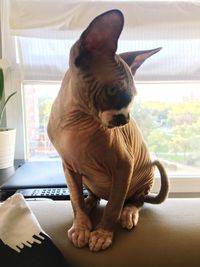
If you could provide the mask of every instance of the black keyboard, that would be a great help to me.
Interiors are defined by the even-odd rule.
[[[31,189],[19,189],[15,192],[20,193],[25,197],[23,198],[49,198],[55,200],[69,200],[70,198],[70,194],[68,188],[33,188]],[[86,198],[87,194],[87,190],[84,189],[83,192],[83,194]]]

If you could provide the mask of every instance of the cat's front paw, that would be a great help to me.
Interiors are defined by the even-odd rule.
[[[68,231],[68,236],[69,240],[73,243],[74,246],[80,248],[84,247],[88,244],[90,236],[90,229],[89,229],[85,227],[76,227],[72,226]]]
[[[74,223],[70,229],[68,231],[68,237],[71,242],[72,242],[75,247],[81,248],[86,246],[87,244],[88,246],[89,241],[91,228],[92,228],[90,223],[86,224],[78,224]]]
[[[122,211],[121,214],[120,219],[121,225],[122,227],[127,229],[129,230],[133,228],[137,225],[139,217],[139,211],[137,207],[133,206],[125,206]]]
[[[108,231],[101,228],[98,228],[100,229],[95,230],[90,233],[89,246],[90,250],[96,252],[98,251],[107,249],[112,243],[113,239],[113,232]]]

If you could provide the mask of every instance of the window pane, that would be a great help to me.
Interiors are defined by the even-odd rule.
[[[55,158],[58,158],[58,154],[55,150],[50,141],[47,134],[47,130],[48,119],[52,104],[60,88],[60,83],[44,83],[40,84],[34,83],[24,83],[24,90],[26,117],[27,146],[27,152],[29,160],[43,160]]]
[[[166,83],[164,84],[140,84],[137,86],[138,90],[138,95],[133,108],[132,113],[138,124],[148,145],[150,151],[153,157],[161,159],[170,173],[184,175],[200,174],[200,149],[199,151],[200,140],[200,84],[190,83],[174,84]]]
[[[133,105],[132,114],[140,127],[153,158],[158,158],[162,160],[167,168],[170,174],[190,175],[196,175],[200,173],[200,106],[200,84],[196,83],[164,83],[160,84],[144,83],[146,84],[139,83],[137,86],[138,95],[136,97]],[[33,160],[58,158],[58,155],[49,141],[46,130],[49,115],[52,103],[57,94],[60,87],[60,83],[45,83],[39,84],[30,82],[24,85],[24,91],[26,107],[27,143],[28,155],[29,159]]]

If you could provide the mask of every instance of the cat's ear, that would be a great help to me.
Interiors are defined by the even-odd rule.
[[[79,44],[79,50],[75,65],[80,65],[89,59],[89,61],[92,57],[110,56],[114,56],[117,49],[118,39],[120,35],[123,28],[124,22],[124,17],[120,10],[115,9],[104,13],[95,18],[89,25],[86,30],[82,33],[78,42]]]
[[[163,48],[159,47],[161,48],[151,49],[153,50],[147,50],[131,52],[127,52],[119,54],[120,57],[128,64],[131,69],[133,75],[135,75],[136,72],[138,68],[142,65],[145,60],[154,54],[160,51]]]
[[[81,43],[82,47],[88,51],[88,52],[95,53],[99,51],[104,51],[110,53],[114,53],[117,49],[117,43],[124,24],[124,18],[122,13],[118,10],[111,10],[109,11],[104,13],[95,18],[89,25],[85,31],[82,34],[80,38]]]

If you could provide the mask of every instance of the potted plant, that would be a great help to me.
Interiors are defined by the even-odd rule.
[[[9,101],[16,93],[17,92],[15,92],[11,94],[4,100],[4,72],[2,68],[0,68],[0,169],[8,168],[13,166],[14,161],[15,143],[16,129],[9,128],[5,127],[3,127],[3,116],[7,105]]]

